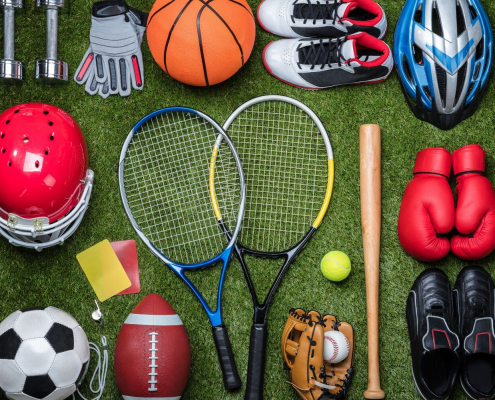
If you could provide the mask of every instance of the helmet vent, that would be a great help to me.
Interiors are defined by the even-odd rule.
[[[49,111],[44,111],[43,113],[44,115],[48,115],[49,113]]]
[[[431,22],[432,26],[432,31],[437,35],[443,37],[443,34],[442,25],[438,11],[436,7],[436,2],[432,10]]]
[[[411,71],[406,55],[403,55],[403,66],[404,72],[406,76],[410,83],[413,83],[413,80]]]
[[[44,153],[46,154],[44,155],[47,155],[49,154],[49,150],[47,147]]]
[[[422,24],[422,3],[420,3],[417,8],[414,15],[414,21],[420,24]]]
[[[477,13],[475,9],[472,5],[469,5],[469,9],[471,16],[471,17],[473,20],[477,18]]]
[[[50,136],[50,140],[52,140],[53,142],[54,138],[54,134],[53,132]]]
[[[427,86],[423,86],[423,90],[425,94],[428,98],[431,102],[432,100],[431,93],[429,87]]]
[[[443,107],[445,107],[446,101],[446,72],[442,67],[435,63],[435,67],[436,73],[438,86],[441,99]]]
[[[474,73],[473,74],[473,78],[471,79],[476,80],[477,80],[479,76],[479,74],[481,67],[481,63],[477,63],[475,67]]]
[[[419,65],[423,65],[423,52],[417,45],[413,43],[413,51],[415,62]]]
[[[24,137],[23,141],[24,143],[28,143],[29,142],[29,138],[28,137]]]
[[[466,30],[465,19],[464,21],[463,11],[459,3],[458,3],[456,8],[457,30],[457,36],[459,36]]]
[[[2,148],[2,154],[5,154],[6,150],[5,148]]]
[[[9,124],[10,122],[10,120],[8,120],[7,119],[6,124]]]
[[[484,46],[484,38],[482,37],[478,44],[476,48],[475,59],[478,60],[483,56]]]
[[[48,123],[49,126],[53,126],[53,122],[51,121],[49,122]]]
[[[21,110],[18,109],[13,112],[16,114]]]
[[[35,167],[38,168],[39,168],[39,161],[36,161],[35,163]]]
[[[459,70],[457,74],[457,81],[456,90],[455,101],[454,105],[456,105],[459,100],[462,90],[464,86],[467,69],[467,64],[465,63]]]
[[[3,139],[5,135],[3,132],[0,134],[0,138]]]
[[[12,166],[12,162],[10,160],[8,163],[9,168],[10,167]]]

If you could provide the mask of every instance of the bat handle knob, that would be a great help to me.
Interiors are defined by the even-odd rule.
[[[383,399],[385,398],[385,394],[383,390],[379,389],[367,389],[364,393],[364,398],[370,400],[379,399]]]

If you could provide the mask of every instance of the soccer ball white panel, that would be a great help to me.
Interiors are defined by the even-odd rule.
[[[57,387],[62,387],[70,385],[75,383],[81,371],[82,367],[82,363],[78,355],[73,351],[68,351],[56,355],[54,362],[48,375],[49,375],[53,382]]]
[[[17,400],[39,400],[32,397],[22,393],[6,393],[6,395],[8,399]]]
[[[0,336],[13,326],[13,324],[18,316],[22,314],[22,312],[20,311],[16,311],[4,319],[0,324]]]
[[[44,337],[50,328],[53,324],[52,318],[46,313],[42,310],[33,310],[31,311],[23,312],[14,323],[13,327],[17,334],[24,340]]]
[[[25,375],[19,368],[14,360],[0,360],[0,386],[4,391],[9,392],[18,392],[22,391],[26,379]]]
[[[28,376],[41,375],[47,374],[52,364],[56,354],[54,350],[46,340],[45,338],[38,338],[25,341],[22,342],[16,355],[15,360],[23,372]]]
[[[71,315],[57,308],[53,307],[47,307],[44,311],[50,315],[53,318],[54,322],[57,322],[70,328],[73,329],[80,325],[78,323]]]
[[[73,330],[74,334],[74,350],[79,356],[83,364],[89,361],[90,356],[90,352],[88,340],[86,335],[82,328],[79,326]]]

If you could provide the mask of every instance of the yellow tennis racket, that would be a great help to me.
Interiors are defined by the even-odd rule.
[[[332,147],[324,126],[315,114],[303,104],[293,99],[280,96],[263,96],[252,100],[239,107],[226,121],[224,128],[235,144],[243,166],[246,184],[246,203],[243,224],[234,249],[242,267],[252,297],[254,318],[251,334],[246,393],[245,400],[261,400],[263,393],[263,381],[267,334],[266,322],[269,305],[285,273],[316,232],[328,208],[332,192],[334,176],[334,165]],[[260,301],[246,263],[246,256],[284,260],[282,265],[264,300]]]

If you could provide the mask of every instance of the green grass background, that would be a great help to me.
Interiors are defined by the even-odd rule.
[[[495,181],[494,80],[490,81],[485,98],[476,114],[450,131],[444,132],[414,118],[403,98],[395,73],[386,82],[375,85],[349,86],[314,92],[297,89],[276,80],[265,71],[260,57],[264,46],[276,38],[257,27],[256,44],[248,63],[232,79],[211,88],[189,87],[171,79],[155,64],[145,41],[143,47],[145,70],[145,89],[126,98],[112,96],[105,100],[87,95],[83,88],[72,82],[72,76],[89,44],[90,13],[93,0],[73,1],[71,14],[60,18],[59,57],[70,64],[71,80],[67,86],[41,86],[34,82],[34,66],[37,59],[44,58],[45,38],[45,16],[34,11],[33,0],[29,0],[26,12],[16,18],[16,58],[23,61],[26,69],[24,86],[0,88],[0,108],[5,109],[18,103],[34,101],[54,104],[70,113],[79,123],[87,139],[90,166],[95,172],[94,189],[89,209],[78,231],[61,247],[51,248],[39,253],[13,247],[5,240],[0,240],[0,320],[19,308],[53,305],[71,313],[81,323],[91,341],[100,342],[100,329],[91,319],[95,295],[76,260],[76,254],[105,239],[114,240],[137,239],[142,289],[140,294],[112,298],[102,304],[105,320],[105,330],[112,353],[118,332],[127,315],[146,294],[156,292],[168,300],[181,317],[188,332],[192,351],[192,368],[184,399],[243,399],[244,388],[236,393],[225,392],[209,323],[205,313],[185,284],[155,258],[138,239],[126,217],[120,198],[117,173],[119,154],[126,135],[140,118],[159,108],[176,105],[189,106],[203,111],[222,123],[237,106],[256,96],[270,94],[288,95],[302,101],[314,110],[328,130],[335,154],[335,187],[329,210],[316,236],[288,272],[275,297],[269,313],[269,339],[265,378],[265,399],[297,399],[296,394],[286,382],[288,376],[283,366],[279,342],[289,308],[296,307],[330,313],[354,325],[356,336],[355,378],[347,398],[360,399],[367,385],[366,311],[359,196],[359,125],[366,123],[379,123],[382,128],[382,217],[380,288],[380,313],[381,384],[389,399],[417,399],[410,371],[410,358],[405,316],[405,301],[416,276],[427,267],[441,267],[454,283],[457,274],[466,263],[450,255],[438,263],[426,264],[414,260],[401,249],[396,232],[397,220],[402,194],[411,177],[415,154],[425,147],[443,146],[451,151],[471,143],[478,143],[487,151],[487,176]],[[252,312],[250,297],[239,265],[233,260],[226,279],[223,305],[225,322],[228,327],[241,378],[245,383]],[[349,278],[340,284],[330,283],[320,274],[319,261],[326,252],[336,249],[347,252],[354,267]],[[380,3],[388,16],[389,31],[385,41],[392,46],[394,28],[404,1],[384,0]],[[201,271],[202,288],[211,287],[206,295],[211,298],[216,292],[217,270]],[[119,393],[115,383],[112,356],[104,399],[119,399]],[[129,5],[147,11],[151,9],[154,0],[130,0]],[[255,279],[266,281],[267,264],[255,263]],[[483,1],[490,20],[495,20],[495,2]],[[494,259],[492,255],[478,263],[492,272]],[[466,398],[458,384],[452,399]],[[257,0],[250,0],[251,9],[256,10]],[[0,193],[10,188],[0,186]]]

